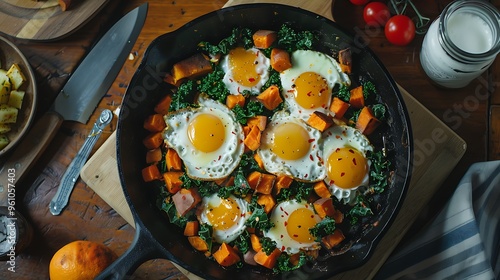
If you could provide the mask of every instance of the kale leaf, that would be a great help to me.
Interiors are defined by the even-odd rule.
[[[267,254],[265,255],[270,255],[277,247],[277,245],[275,241],[268,237],[262,237],[260,240],[262,246],[262,250]]]
[[[316,239],[316,241],[320,241],[322,237],[327,236],[325,235],[333,234],[336,228],[336,225],[335,220],[327,216],[313,227],[309,229],[309,231]]]
[[[262,207],[255,207],[251,215],[245,223],[245,225],[249,227],[254,228],[257,230],[267,231],[275,225],[270,221],[268,216],[267,214]]]
[[[350,221],[352,225],[356,224],[358,222],[359,218],[371,215],[373,215],[373,212],[369,206],[364,195],[360,194],[359,193],[356,197],[354,206],[353,207],[347,214],[351,221]]]
[[[370,175],[369,173],[370,179],[370,188],[373,192],[377,193],[381,193],[385,190],[388,185],[389,179],[388,179],[391,166],[391,162],[385,157],[382,151],[377,151],[373,152],[368,152],[367,155],[368,158],[371,162]]]
[[[286,24],[283,24],[280,29],[277,33],[278,41],[278,46],[285,49],[290,53],[296,50],[311,50],[318,40],[317,36],[316,36],[310,31],[297,31]]]
[[[297,269],[303,266],[310,258],[305,253],[301,252],[300,253],[299,258],[297,264],[293,265],[290,261],[290,255],[286,254],[281,254],[278,258],[277,260],[276,267],[272,270],[277,273],[282,272],[292,271]]]
[[[198,92],[206,93],[209,97],[222,103],[225,103],[227,95],[229,95],[229,91],[223,81],[222,81],[225,74],[220,67],[215,67],[214,71],[210,73],[201,79],[197,88]]]

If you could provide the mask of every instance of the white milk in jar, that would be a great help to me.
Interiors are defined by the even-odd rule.
[[[428,76],[436,83],[444,87],[455,88],[464,87],[486,70],[494,60],[500,49],[500,15],[494,6],[485,1],[477,0],[460,0],[451,3],[444,9],[442,14],[432,23],[424,39],[420,56],[422,67]]]

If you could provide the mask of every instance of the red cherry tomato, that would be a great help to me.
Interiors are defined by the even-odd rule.
[[[385,4],[381,2],[371,2],[365,6],[363,13],[363,17],[365,22],[368,26],[372,26],[376,27],[380,26],[384,26],[391,16],[389,9],[386,4]]]
[[[415,25],[413,21],[409,17],[405,15],[397,15],[390,18],[385,27],[385,35],[388,41],[395,45],[404,46],[410,43],[414,39],[415,35]]]
[[[350,0],[351,3],[355,5],[364,5],[370,1],[371,0]]]

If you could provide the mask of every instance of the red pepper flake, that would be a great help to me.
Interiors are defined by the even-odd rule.
[[[255,82],[256,79],[254,78],[249,78],[249,82]]]
[[[331,185],[335,184],[334,183],[334,180],[330,180],[329,183]]]
[[[312,154],[310,154],[309,157],[311,161],[314,161],[314,158]]]
[[[308,91],[307,96],[311,97],[309,96],[312,96],[312,92],[309,92]]]
[[[292,235],[296,238],[299,236],[296,234]]]
[[[308,178],[308,174],[305,174],[304,178]]]
[[[285,249],[285,246],[282,246],[281,251],[285,251],[286,247]]]
[[[345,176],[345,172],[341,172],[341,177]]]
[[[181,198],[181,199],[185,201],[187,198],[184,194]]]
[[[220,155],[219,154],[218,160],[221,160],[222,156]]]
[[[319,92],[322,93],[328,89],[323,88],[322,89],[321,88]]]
[[[353,149],[349,149],[349,152],[353,154],[355,153]]]
[[[354,165],[356,166],[357,165],[356,158],[352,158],[354,159],[352,160]]]
[[[336,135],[335,137],[336,139],[340,139],[342,138],[338,135]]]
[[[312,138],[308,140],[308,143],[311,143],[315,141],[315,140],[316,139]]]
[[[284,223],[285,228],[288,224],[288,222],[286,220]]]

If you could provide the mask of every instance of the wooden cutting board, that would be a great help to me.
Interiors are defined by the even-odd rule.
[[[92,18],[109,0],[85,0],[73,1],[74,3],[69,10],[63,12],[60,7],[57,0],[36,1],[32,0],[0,0],[0,33],[22,39],[44,41],[57,40],[70,34]]]
[[[368,279],[374,276],[380,267],[391,253],[425,206],[464,154],[466,149],[466,143],[449,128],[430,112],[406,91],[400,88],[409,113],[415,140],[423,142],[433,141],[435,150],[422,156],[415,157],[412,179],[406,198],[398,215],[393,223],[374,251],[373,255],[366,264],[359,268],[337,275],[332,279]],[[119,181],[116,158],[116,136],[114,132],[88,161],[81,172],[81,177],[87,184],[91,188],[122,216],[125,220],[133,226],[134,222],[131,211],[127,204],[124,194]],[[179,268],[190,278],[197,277]],[[433,135],[440,135],[439,140],[433,139]],[[423,153],[416,147],[415,153]]]

